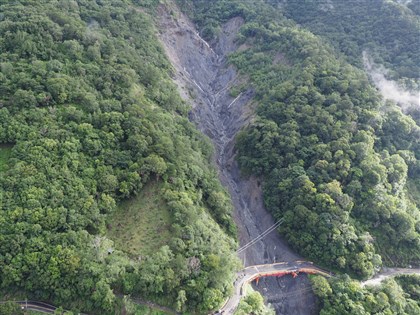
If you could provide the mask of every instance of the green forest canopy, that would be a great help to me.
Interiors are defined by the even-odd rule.
[[[233,16],[241,16],[246,20],[239,33],[237,44],[241,46],[241,52],[232,53],[230,60],[249,81],[258,101],[257,117],[237,138],[238,160],[244,173],[257,175],[264,178],[265,204],[275,217],[286,219],[279,230],[300,253],[320,263],[364,277],[372,275],[381,265],[383,260],[388,264],[408,264],[420,260],[420,218],[418,206],[409,197],[406,182],[413,183],[420,174],[420,130],[413,119],[406,115],[393,103],[384,104],[362,70],[348,63],[342,51],[337,51],[334,42],[319,37],[282,15],[286,10],[281,6],[272,7],[261,1],[214,1],[210,3],[198,0],[192,2],[195,6],[183,6],[200,26],[204,35],[211,41],[220,29],[219,25]],[[415,42],[415,33],[406,32],[410,43]]]
[[[343,1],[334,0],[330,1],[301,0],[285,1],[284,8],[285,15],[316,34],[327,38],[330,44],[345,55],[348,61],[362,67],[361,61],[362,51],[367,49],[375,58],[377,62],[392,70],[391,78],[403,78],[420,79],[420,49],[418,40],[420,25],[420,19],[415,9],[420,7],[419,1],[412,1],[406,6],[397,0],[391,1],[375,0],[365,1],[361,0]],[[274,4],[280,4],[282,0],[268,0]]]
[[[97,1],[0,1],[0,143],[13,147],[9,157],[2,153],[0,191],[0,289],[7,293],[24,291],[33,298],[50,301],[77,310],[115,314],[116,293],[139,295],[184,310],[206,312],[219,306],[231,290],[234,269],[238,266],[233,251],[236,245],[230,202],[210,164],[211,145],[187,120],[188,106],[181,100],[170,78],[172,70],[156,38],[152,20],[144,12],[155,7],[158,1],[105,0]],[[360,52],[367,47],[374,51],[376,60],[383,61],[394,71],[395,78],[413,78],[419,51],[411,48],[398,60],[399,51],[387,48],[380,38],[388,38],[402,45],[413,42],[414,32],[403,32],[396,26],[392,34],[354,38],[326,31],[332,21],[343,20],[338,32],[346,32],[347,19],[335,16],[312,25],[311,10],[295,15],[304,1],[288,2],[287,6],[278,6],[278,1],[196,0],[179,2],[198,24],[204,37],[210,40],[216,36],[222,23],[235,16],[242,16],[245,21],[237,40],[243,51],[231,54],[230,60],[248,80],[259,104],[256,119],[237,137],[238,160],[244,173],[257,175],[264,179],[265,204],[275,217],[286,219],[280,231],[297,251],[319,263],[363,277],[370,276],[383,263],[405,265],[420,260],[420,220],[418,200],[409,191],[420,191],[420,127],[392,103],[384,104],[360,67]],[[140,196],[149,185],[157,185],[169,212],[171,238],[152,254],[140,251],[141,260],[135,258],[130,250],[108,238],[106,224],[123,200]],[[368,34],[385,31],[381,23],[391,15],[401,28],[417,26],[415,9],[389,6],[389,11],[373,12],[379,19],[379,28],[368,29],[370,23],[358,24]],[[361,3],[351,10],[363,22],[365,18]],[[332,287],[331,306],[340,292]],[[350,301],[357,301],[360,295],[350,295]]]
[[[230,202],[210,164],[211,146],[187,119],[188,106],[181,100],[170,78],[172,70],[157,39],[152,20],[138,7],[125,0],[80,1],[3,1],[0,7],[0,142],[13,147],[6,171],[2,165],[0,183],[0,288],[3,293],[25,292],[29,298],[50,301],[69,309],[106,314],[115,314],[116,293],[137,295],[163,303],[179,310],[187,309],[205,312],[218,306],[230,292],[236,261],[233,252],[236,245]],[[106,222],[121,201],[141,194],[143,187],[158,182],[163,202],[170,214],[170,238],[151,252],[141,252],[141,261],[128,255],[130,249],[113,245],[113,240],[106,237]],[[138,217],[137,225],[148,224]],[[149,0],[150,9],[158,2]]]
[[[420,313],[420,276],[416,275],[404,275],[393,278],[387,279],[379,285],[363,287],[356,281],[352,280],[347,276],[343,276],[339,278],[327,280],[319,276],[311,277],[312,286],[315,294],[318,296],[321,309],[320,315],[354,314],[361,315],[372,315],[376,314],[387,315],[416,315]]]

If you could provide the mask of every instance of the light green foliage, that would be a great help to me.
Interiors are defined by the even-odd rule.
[[[23,315],[24,313],[24,312],[19,304],[12,302],[6,302],[0,304],[0,314],[3,315]]]
[[[314,292],[318,297],[325,298],[332,294],[332,290],[329,283],[328,284],[328,280],[321,276],[315,276],[311,278],[312,287],[314,291]]]
[[[55,309],[54,314],[57,315],[74,315],[74,313],[73,312],[64,310],[64,308],[63,307],[59,307]]]
[[[420,129],[411,117],[402,113],[395,104],[382,104],[378,94],[370,84],[364,71],[348,63],[336,49],[332,38],[331,43],[283,16],[296,8],[307,10],[306,15],[312,14],[309,8],[321,5],[316,1],[288,1],[277,7],[278,1],[230,1],[220,0],[210,2],[195,0],[190,13],[203,30],[209,25],[214,27],[234,16],[242,16],[245,21],[238,36],[238,43],[247,48],[230,55],[230,60],[249,81],[258,102],[256,119],[237,136],[238,161],[244,173],[263,177],[265,204],[276,218],[285,218],[279,230],[294,248],[307,257],[335,269],[343,269],[362,277],[372,276],[385,259],[388,264],[406,264],[420,260],[419,208],[406,197],[406,180],[420,175]],[[337,8],[319,17],[320,21],[329,14],[350,14],[349,21],[353,21],[351,14],[368,6],[379,15],[377,8],[367,2],[331,1]],[[390,20],[381,17],[380,23],[388,23],[399,34],[404,31],[413,40],[412,30],[393,24],[401,15]],[[411,49],[402,63],[415,63],[419,51]],[[346,13],[342,6],[352,7]],[[406,44],[408,40],[395,35]],[[407,17],[408,24],[412,23],[411,17]],[[390,36],[385,31],[381,36]],[[334,21],[327,21],[334,27]],[[321,29],[324,24],[316,24]]]
[[[262,296],[257,292],[253,292],[251,293],[241,300],[241,302],[236,311],[235,314],[239,315],[252,314],[259,314],[261,310],[263,307],[263,301],[264,303]]]
[[[0,253],[0,289],[4,292],[24,291],[33,299],[50,301],[67,309],[104,314],[114,314],[117,301],[115,293],[120,292],[155,299],[172,307],[207,312],[228,295],[237,262],[233,254],[235,229],[231,215],[231,205],[210,164],[211,146],[187,119],[188,106],[181,100],[170,77],[172,69],[155,35],[156,31],[146,9],[124,0],[88,1],[84,0],[22,1],[0,1],[0,143],[14,143],[13,159],[9,159],[7,171],[0,176]],[[126,234],[106,236],[106,223],[114,219],[130,228]],[[136,2],[153,9],[159,1]],[[127,254],[124,250],[132,254],[141,252],[142,260]],[[131,198],[118,209],[119,203]],[[165,228],[159,231],[162,222]]]
[[[393,70],[391,74],[394,78],[405,77],[419,79],[420,69],[420,53],[418,47],[418,32],[420,25],[420,19],[410,8],[419,8],[418,4],[412,4],[408,8],[391,1],[377,0],[365,1],[361,0],[345,1],[333,0],[328,3],[316,1],[308,1],[298,0],[296,1],[287,1],[284,10],[286,15],[313,32],[329,39],[336,49],[342,52],[350,62],[361,65],[362,50],[367,50],[374,55],[377,62]],[[267,0],[273,3],[277,3],[281,0]]]
[[[115,245],[118,249],[126,252],[133,256],[139,256],[151,254],[158,248],[165,244],[169,243],[171,236],[170,228],[171,226],[171,216],[161,194],[162,186],[154,182],[146,185],[138,195],[119,204],[117,209],[108,219],[107,230],[107,234],[109,238],[115,241]]]
[[[321,285],[324,288],[328,287],[329,294],[325,294],[324,290],[320,290],[319,277],[315,277],[311,279],[315,294],[320,298],[321,310],[320,315],[339,314],[362,314],[371,315],[375,314],[404,315],[414,315],[420,313],[420,305],[418,297],[419,280],[419,276],[404,276],[393,279],[388,279],[379,286],[362,288],[357,281],[351,280],[347,275],[327,281]]]
[[[235,315],[246,315],[250,314],[261,315],[269,315],[274,314],[274,310],[267,308],[264,304],[264,300],[259,292],[253,290],[251,286],[250,286],[245,289],[247,289],[247,293],[245,297],[241,300],[239,305],[235,312]]]

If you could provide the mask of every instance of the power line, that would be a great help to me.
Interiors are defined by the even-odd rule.
[[[237,253],[239,253],[253,245],[260,240],[266,236],[274,230],[283,223],[284,219],[283,218],[281,219],[258,236],[254,239],[237,250]]]
[[[245,250],[266,236],[282,224],[284,220],[282,217],[281,219],[258,236],[246,244],[239,248],[236,252],[239,253]]]

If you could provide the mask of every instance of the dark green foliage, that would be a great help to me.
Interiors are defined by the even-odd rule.
[[[405,77],[419,79],[420,69],[420,47],[419,38],[420,20],[410,8],[414,10],[419,7],[418,1],[412,1],[408,8],[393,1],[374,0],[366,1],[361,0],[343,1],[339,0],[325,1],[290,0],[286,2],[284,9],[286,15],[316,34],[324,36],[340,51],[346,55],[349,61],[360,66],[363,49],[374,55],[377,62],[384,65],[388,68],[394,70],[393,78]],[[273,3],[279,3],[281,0],[268,0]]]
[[[400,275],[395,279],[404,291],[412,300],[417,301],[418,306],[420,307],[420,276],[418,275]]]
[[[7,168],[8,162],[11,155],[12,146],[10,145],[6,145],[0,144],[0,172],[2,172],[6,170]]]
[[[211,41],[217,36],[220,30],[220,24],[234,17],[241,17],[247,20],[270,17],[275,17],[274,12],[269,7],[261,5],[263,1],[261,0],[252,1],[246,0],[213,1],[203,0],[176,0],[176,1],[180,8],[182,10],[192,17],[199,27],[201,35],[207,40]]]
[[[180,98],[170,78],[171,68],[156,38],[151,19],[137,7],[124,0],[102,1],[0,1],[0,143],[15,143],[7,169],[0,178],[0,289],[9,292],[24,290],[35,299],[45,300],[74,309],[103,314],[114,313],[117,292],[143,296],[180,309],[193,309],[205,312],[218,306],[229,293],[236,261],[233,255],[235,229],[230,214],[231,206],[214,170],[210,166],[211,146],[186,118],[188,108]],[[113,241],[104,237],[106,219],[120,200],[136,195],[149,181],[159,181],[164,188],[163,199],[167,204],[173,224],[170,228],[171,238],[165,246],[156,248],[153,255],[142,255],[142,260],[131,260],[123,251],[115,250],[108,256]],[[154,7],[157,1],[147,1],[147,7]]]
[[[253,292],[248,293],[241,301],[236,311],[235,310],[235,315],[244,315],[251,314],[260,315],[264,314],[264,300],[262,296],[261,296],[259,292],[251,291]]]
[[[399,314],[404,315],[415,315],[420,313],[420,305],[418,297],[418,292],[420,283],[418,276],[404,276],[386,280],[380,285],[373,287],[362,288],[358,282],[352,280],[347,276],[345,276],[327,281],[323,280],[322,289],[320,286],[320,277],[316,276],[311,279],[315,294],[320,298],[321,310],[320,315],[335,315],[348,314],[369,315],[378,314],[395,315]]]
[[[418,178],[420,154],[420,131],[414,120],[404,114],[393,104],[382,105],[378,94],[370,84],[364,72],[343,60],[340,54],[322,38],[316,36],[281,15],[288,6],[315,6],[315,2],[288,1],[286,7],[271,7],[262,1],[242,2],[219,0],[206,4],[201,1],[192,1],[195,6],[192,14],[203,28],[214,20],[220,24],[243,7],[245,23],[238,34],[238,44],[243,44],[241,51],[232,54],[229,59],[249,80],[258,100],[257,117],[237,138],[238,160],[244,174],[255,174],[264,178],[265,204],[275,217],[286,219],[279,229],[290,243],[304,255],[318,262],[337,269],[343,269],[362,277],[368,277],[380,266],[382,259],[389,263],[406,264],[420,260],[419,209],[407,196],[405,187],[408,176]],[[419,51],[411,50],[408,62],[414,62]],[[358,6],[353,2],[341,2],[340,6]],[[396,31],[403,32],[399,25]],[[407,31],[408,36],[414,35]]]
[[[0,315],[23,315],[24,313],[24,312],[19,304],[12,302],[6,302],[0,304]]]

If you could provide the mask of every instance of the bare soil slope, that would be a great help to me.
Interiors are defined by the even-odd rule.
[[[192,22],[172,4],[170,8],[162,5],[159,10],[160,37],[166,52],[175,69],[174,79],[182,96],[193,106],[191,117],[201,131],[211,138],[216,148],[215,159],[221,181],[230,193],[235,210],[234,215],[239,231],[239,238],[241,247],[254,239],[274,224],[273,218],[264,207],[261,188],[255,178],[242,178],[234,158],[234,138],[238,131],[252,119],[251,101],[254,94],[251,88],[247,89],[234,98],[229,93],[230,88],[243,83],[243,79],[239,78],[234,68],[227,64],[227,55],[237,49],[234,39],[244,21],[239,17],[233,18],[224,25],[218,40],[210,44],[202,39]],[[317,314],[316,301],[306,276],[300,276],[296,279],[286,278],[268,278],[260,281],[257,288],[276,309],[277,314]],[[257,243],[240,254],[245,266],[285,261],[289,262],[299,260],[299,256],[294,253],[275,230]]]

